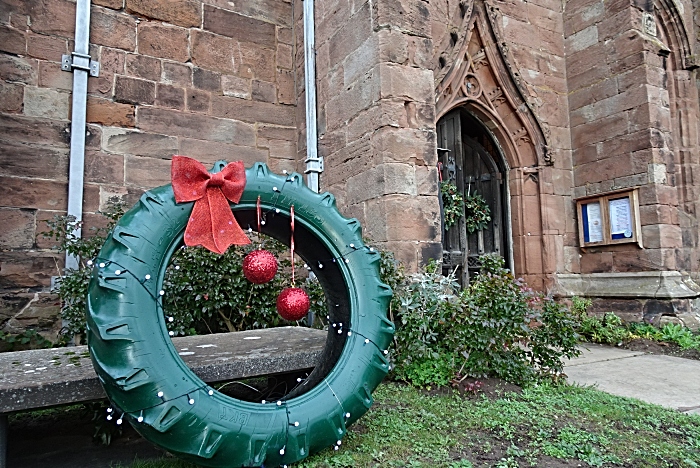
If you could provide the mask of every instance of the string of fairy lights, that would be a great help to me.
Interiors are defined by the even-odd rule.
[[[149,273],[139,277],[127,268],[113,260],[97,257],[96,259],[87,261],[87,265],[99,269],[101,274],[108,273],[114,266],[113,277],[105,277],[105,281],[129,275],[142,287],[151,298],[156,306],[157,316],[161,316],[170,324],[175,319],[167,314],[163,305],[163,300],[166,293],[164,289],[157,289],[157,281],[162,282],[162,278],[157,278]],[[217,391],[202,381],[203,385],[175,396],[166,396],[163,390],[158,390],[156,396],[161,402],[157,405],[126,412],[121,411],[115,423],[121,426],[125,415],[129,415],[139,423],[144,423],[144,411],[184,397],[189,405],[195,405],[196,401],[193,395],[200,391],[204,391],[209,397],[213,397]],[[259,201],[257,206],[258,212],[258,233],[266,223],[268,216],[280,215],[282,211],[278,203],[287,184],[297,181],[298,174],[289,174],[283,171],[286,177],[282,187],[273,187],[274,196],[270,208],[261,211]],[[260,400],[261,405],[274,404],[278,408],[286,410],[287,424],[285,435],[285,443],[279,450],[279,455],[284,455],[289,441],[289,427],[299,427],[299,421],[291,421],[290,413],[287,404],[287,396],[303,385],[309,374],[296,379],[297,384],[281,397],[272,401]],[[324,263],[342,263],[349,264],[353,254],[363,251],[375,252],[375,248],[362,245],[350,244],[346,245],[346,250],[338,255],[321,260],[317,260],[315,269],[305,263],[304,268],[311,271],[316,270],[324,270]],[[335,330],[338,335],[346,333],[349,338],[354,333],[364,339],[363,345],[374,345],[384,356],[388,356],[389,351],[381,348],[371,339],[342,322],[331,322],[331,315],[326,315],[330,328]],[[336,393],[325,376],[318,385],[326,385],[336,400],[346,421],[351,418],[351,413],[346,411]],[[290,206],[291,229],[292,265],[294,260],[294,207]],[[112,421],[117,414],[116,408],[108,407],[106,419]],[[334,445],[334,450],[339,450],[343,442],[339,438]],[[247,232],[253,232],[253,228],[249,224]],[[171,330],[167,334],[172,337],[176,334]],[[180,269],[180,265],[173,265],[176,270]],[[334,306],[339,307],[339,303]]]

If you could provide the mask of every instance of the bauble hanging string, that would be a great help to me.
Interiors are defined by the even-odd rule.
[[[290,208],[290,214],[291,220],[290,224],[291,232],[290,246],[291,256],[292,282],[292,287],[283,289],[277,299],[277,309],[280,316],[286,320],[291,321],[301,320],[308,312],[310,307],[310,300],[308,295],[303,289],[295,287],[295,270],[294,253],[295,249],[294,232],[295,218],[293,204]]]
[[[242,270],[245,277],[251,282],[255,284],[263,284],[272,280],[276,274],[278,267],[276,258],[272,253],[262,248],[262,239],[260,238],[259,248],[251,252],[244,258]],[[257,213],[258,235],[261,236],[261,203],[260,196],[257,197]]]

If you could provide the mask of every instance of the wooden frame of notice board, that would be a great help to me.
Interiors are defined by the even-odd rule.
[[[584,248],[606,245],[629,243],[636,243],[639,247],[643,248],[639,215],[639,205],[638,188],[633,188],[576,199],[580,246]]]

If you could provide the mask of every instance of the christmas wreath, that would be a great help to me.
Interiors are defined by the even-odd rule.
[[[482,196],[475,192],[473,194],[469,194],[464,198],[465,219],[466,231],[471,234],[479,230],[483,230],[491,220],[491,216],[490,209],[486,201]]]
[[[440,187],[443,204],[443,213],[445,229],[448,229],[458,222],[458,221],[464,214],[464,201],[456,185],[450,182],[441,182]]]

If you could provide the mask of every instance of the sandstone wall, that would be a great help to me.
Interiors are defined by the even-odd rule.
[[[219,159],[267,162],[274,171],[297,169],[295,106],[294,41],[291,0],[253,0],[235,3],[221,0],[93,0],[90,55],[102,65],[99,78],[89,78],[84,204],[86,226],[98,223],[101,217],[95,214],[111,196],[122,196],[131,205],[145,189],[168,183],[171,155],[186,154],[209,165]],[[48,290],[50,276],[60,274],[63,259],[49,250],[53,246],[40,235],[46,229],[45,220],[66,212],[72,74],[60,70],[61,55],[71,53],[75,21],[75,2],[63,0],[7,0],[0,3],[0,183],[4,188],[0,200],[0,324],[11,330],[26,326],[55,327],[56,299],[39,294]]]
[[[436,159],[433,75],[429,65],[432,48],[428,2],[409,0],[329,0],[317,2],[316,23],[319,130],[319,152],[325,159],[325,171],[321,180],[322,189],[334,192],[344,214],[360,219],[366,236],[394,252],[411,270],[431,258],[439,258],[441,254]]]

